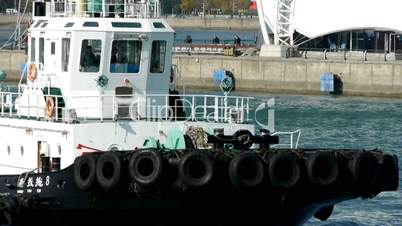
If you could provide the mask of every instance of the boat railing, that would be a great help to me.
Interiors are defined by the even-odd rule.
[[[52,95],[43,94],[42,90],[28,87],[24,94],[11,92],[0,92],[1,114],[2,117],[12,117],[42,120],[43,119],[58,122],[67,122],[79,121],[86,122],[126,120],[146,120],[181,121],[197,121],[242,124],[253,122],[252,116],[254,98],[249,97],[207,95],[157,95],[149,94],[119,95],[68,96]],[[45,102],[49,98],[53,99],[54,112],[50,117],[47,113],[48,107]]]
[[[158,0],[152,1],[124,0],[110,0],[102,1],[97,0],[87,1],[65,0],[59,0],[57,1],[52,1],[47,4],[50,4],[50,17],[92,17],[115,18],[117,17],[122,18],[160,18],[160,5]]]
[[[276,135],[280,137],[280,140],[287,140],[288,137],[289,143],[281,143],[274,145],[270,146],[273,148],[282,148],[297,149],[298,147],[301,134],[301,129],[299,129],[292,132],[275,132],[271,135]],[[285,137],[285,139],[281,139],[281,137]]]

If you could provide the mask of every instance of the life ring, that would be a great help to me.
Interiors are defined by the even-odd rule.
[[[33,82],[34,81],[36,80],[37,76],[37,69],[35,64],[31,63],[29,66],[28,75],[28,79]]]
[[[55,112],[55,104],[53,98],[48,96],[47,98],[46,96],[46,102],[45,111],[48,116],[48,117],[52,118]]]

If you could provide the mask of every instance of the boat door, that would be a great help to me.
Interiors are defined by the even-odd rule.
[[[47,39],[46,40],[46,44],[45,52],[46,56],[48,56],[46,61],[45,70],[50,73],[54,73],[57,71],[58,71],[57,63],[57,59],[61,59],[62,58],[58,57],[60,53],[60,48],[56,48],[59,46],[60,46],[58,42],[59,40],[55,38],[49,38]]]
[[[42,171],[43,173],[43,168],[50,167],[50,163],[46,160],[49,159],[49,146],[47,142],[45,141],[38,141],[37,146],[37,167],[41,173]]]

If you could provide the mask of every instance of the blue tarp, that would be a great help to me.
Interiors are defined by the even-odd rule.
[[[335,78],[334,74],[330,73],[324,73],[320,75],[320,91],[323,92],[335,92],[335,81],[334,83]]]

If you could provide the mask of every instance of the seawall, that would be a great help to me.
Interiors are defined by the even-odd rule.
[[[221,30],[259,30],[260,26],[259,25],[258,17],[254,16],[256,17],[250,18],[246,17],[242,18],[219,18],[221,17],[213,18],[190,17],[186,18],[166,18],[167,23],[174,29],[180,29],[185,30],[183,29],[194,30],[202,29]]]
[[[343,83],[343,93],[347,95],[375,96],[384,97],[397,97],[402,98],[402,62],[395,61],[391,62],[338,61],[298,59],[285,59],[263,58],[256,57],[250,58],[244,58],[205,56],[187,56],[175,55],[173,64],[177,64],[186,87],[194,89],[217,89],[212,80],[213,71],[217,69],[224,69],[232,71],[236,79],[236,88],[240,91],[267,92],[318,94],[320,93],[320,75],[324,72],[331,72],[339,75]]]
[[[175,29],[183,29],[196,30],[201,29],[224,30],[259,30],[259,24],[258,17],[254,16],[253,18],[247,17],[240,18],[208,17],[207,18],[195,17],[176,18],[170,17],[165,18],[168,24]],[[15,25],[17,18],[15,15],[4,15],[0,15],[0,26],[5,25]],[[27,24],[32,15],[29,14],[24,17],[22,21],[23,24]]]
[[[217,89],[213,83],[212,78],[213,71],[217,69],[224,69],[232,71],[236,79],[236,88],[240,91],[267,92],[318,94],[320,93],[320,75],[325,72],[331,72],[339,75],[343,83],[343,93],[349,95],[375,96],[386,97],[397,97],[402,98],[402,62],[398,61],[386,62],[340,61],[336,61],[305,59],[282,59],[251,57],[246,58],[238,57],[210,56],[192,55],[194,56],[175,55],[173,61],[178,67],[186,87],[192,89]],[[8,73],[7,81],[19,81],[19,66],[25,62],[26,58],[23,51],[0,51],[0,69],[4,70]]]

